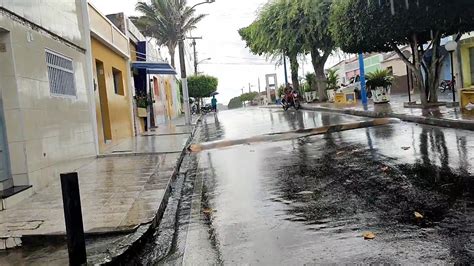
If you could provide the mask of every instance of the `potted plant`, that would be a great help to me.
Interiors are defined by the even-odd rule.
[[[393,77],[388,70],[377,70],[367,74],[366,77],[366,83],[367,87],[371,92],[373,99],[374,103],[386,103],[390,101],[390,93],[391,87],[393,83]]]
[[[335,95],[336,91],[339,87],[338,84],[339,76],[336,69],[329,69],[327,73],[327,90],[326,90],[328,97],[328,101],[330,102],[334,102],[335,100]]]
[[[137,107],[137,116],[142,118],[147,117],[147,112],[148,100],[146,96],[147,95],[137,95],[135,96]]]

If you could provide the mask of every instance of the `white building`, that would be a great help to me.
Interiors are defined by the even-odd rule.
[[[92,94],[92,81],[89,32],[86,1],[78,0],[34,1],[19,1],[7,0],[0,3],[0,67],[0,188],[1,210],[28,196],[34,191],[46,186],[51,180],[59,178],[59,174],[76,169],[97,154],[97,144],[94,137],[95,127],[95,117]]]

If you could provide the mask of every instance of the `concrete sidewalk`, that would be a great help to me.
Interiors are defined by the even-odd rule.
[[[408,100],[399,95],[393,95],[390,103],[380,104],[374,104],[371,100],[365,109],[359,101],[357,104],[349,105],[343,105],[332,103],[317,103],[303,104],[302,108],[307,110],[320,111],[326,111],[373,118],[388,117],[397,118],[404,121],[437,126],[470,130],[474,130],[474,113],[466,113],[461,111],[459,107],[448,107],[444,106],[427,108],[404,108],[404,101]]]
[[[84,227],[87,236],[97,235],[126,234],[134,233],[140,226],[152,223],[157,216],[158,210],[164,210],[166,203],[170,184],[175,176],[187,144],[191,140],[193,132],[193,126],[183,126],[172,123],[131,139],[125,140],[112,148],[104,154],[86,161],[83,166],[77,169],[79,177]],[[65,236],[65,226],[60,182],[58,177],[55,182],[14,206],[10,209],[0,212],[0,249],[8,249],[20,246],[25,238],[29,239],[59,236]],[[3,258],[0,253],[0,265]]]

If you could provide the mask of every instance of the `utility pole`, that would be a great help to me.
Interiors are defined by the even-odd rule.
[[[202,37],[187,37],[187,39],[191,39],[194,41],[192,41],[194,57],[194,74],[197,75],[198,73],[198,66],[196,44],[196,40],[202,40]]]
[[[185,32],[182,32],[182,28],[180,28],[179,31],[179,42],[178,44],[180,61],[181,75],[182,86],[183,92],[183,97],[185,117],[185,125],[191,125],[191,119],[189,99],[189,95],[187,79],[185,62],[184,43],[185,36]],[[212,3],[216,1],[214,0],[206,0],[205,2],[201,2],[196,4],[188,10],[192,10],[199,5]],[[180,21],[182,21],[183,17],[182,18],[181,16]]]
[[[187,79],[186,72],[185,60],[184,45],[184,35],[180,40],[178,44],[181,74],[181,79],[183,91],[183,100],[185,116],[185,125],[191,125],[190,105],[189,104],[189,95]]]

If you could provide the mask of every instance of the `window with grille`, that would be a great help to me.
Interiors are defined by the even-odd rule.
[[[76,97],[76,89],[75,85],[74,74],[73,61],[68,58],[48,50],[46,50],[46,60],[48,71],[48,75],[50,87],[50,91],[51,95],[57,96]]]

